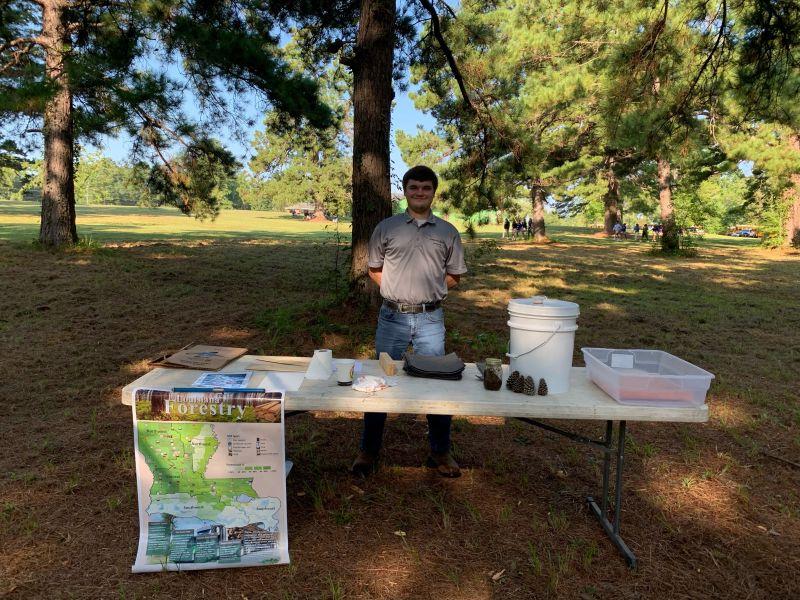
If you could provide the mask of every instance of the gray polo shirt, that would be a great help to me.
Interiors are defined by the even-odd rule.
[[[369,243],[369,267],[382,268],[381,291],[382,297],[399,303],[418,304],[442,300],[447,296],[445,274],[459,275],[467,272],[460,235],[453,225],[431,214],[427,220],[419,224],[409,213],[405,212],[385,219],[376,226]]]

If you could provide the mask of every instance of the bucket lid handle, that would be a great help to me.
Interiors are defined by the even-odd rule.
[[[531,300],[532,304],[543,304],[547,300],[547,296],[543,295],[535,295],[531,297]]]
[[[532,348],[524,352],[513,354],[509,352],[505,355],[512,359],[517,359],[523,356],[533,352],[546,344],[560,331],[562,327],[562,323],[558,323],[554,329],[546,339]]]

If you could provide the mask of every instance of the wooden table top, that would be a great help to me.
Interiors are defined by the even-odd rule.
[[[570,389],[567,393],[544,396],[530,396],[514,393],[504,388],[499,391],[487,391],[476,377],[477,369],[474,363],[467,363],[462,379],[458,381],[435,380],[407,376],[402,370],[402,361],[395,361],[398,366],[397,385],[371,394],[356,391],[348,386],[338,386],[335,375],[327,380],[304,380],[299,390],[285,392],[285,410],[349,412],[373,412],[541,418],[546,419],[574,419],[679,422],[704,422],[708,420],[708,406],[661,407],[657,406],[632,406],[619,404],[587,378],[585,367],[573,367],[570,376]],[[174,387],[188,387],[197,378],[199,372],[194,370],[156,368],[123,388],[122,404],[131,405],[134,390],[141,388],[170,390]],[[296,357],[264,357],[245,355],[223,368],[220,372],[236,372],[264,367],[263,359],[297,361]],[[361,374],[384,376],[377,360],[363,360]],[[266,371],[256,370],[251,378],[250,386],[259,388],[266,376]]]

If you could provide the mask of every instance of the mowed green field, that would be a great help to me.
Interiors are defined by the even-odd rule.
[[[293,217],[287,212],[278,212],[223,210],[216,219],[199,220],[182,214],[174,207],[148,208],[117,206],[94,206],[78,205],[76,209],[79,235],[100,242],[166,241],[175,240],[292,238],[321,239],[336,228],[334,223],[307,221]],[[40,205],[34,203],[0,201],[0,240],[17,241],[28,241],[38,237]],[[349,224],[342,223],[340,228],[349,235]]]
[[[762,250],[755,240],[711,237],[698,241],[696,257],[675,259],[652,254],[650,244],[607,240],[584,228],[547,227],[554,244],[500,241],[500,227],[480,228],[478,239],[465,242],[469,272],[446,302],[447,348],[468,361],[504,354],[508,339],[508,300],[538,294],[577,302],[581,306],[573,363],[583,365],[580,347],[659,348],[714,372],[707,423],[629,422],[621,535],[640,559],[638,570],[630,571],[586,508],[586,495],[599,495],[600,453],[516,421],[499,418],[456,418],[453,427],[454,453],[465,474],[446,482],[426,470],[426,420],[408,415],[388,420],[382,469],[368,480],[355,480],[346,472],[357,451],[361,415],[323,413],[294,416],[286,423],[286,453],[296,464],[286,483],[292,566],[146,575],[130,574],[139,537],[131,409],[120,404],[121,388],[148,371],[148,360],[193,342],[247,347],[259,354],[310,356],[315,348],[330,347],[336,357],[373,357],[376,310],[345,299],[349,232],[342,223],[341,239],[323,224],[305,222],[275,213],[224,212],[216,222],[201,223],[170,210],[103,207],[79,208],[78,231],[94,242],[54,252],[34,245],[39,221],[34,206],[0,202],[0,400],[0,532],[0,595],[4,598],[437,598],[474,600],[536,598],[800,598],[797,551],[800,546],[800,313],[797,309],[800,253]],[[553,422],[593,438],[601,436],[603,422]]]
[[[165,241],[261,239],[292,239],[317,241],[329,239],[337,232],[346,239],[350,237],[350,224],[344,221],[338,224],[331,222],[309,221],[293,217],[288,212],[262,211],[222,210],[216,219],[199,220],[182,214],[174,207],[148,208],[117,206],[97,206],[77,205],[78,236],[102,243],[118,243],[144,241]],[[30,202],[0,201],[0,240],[22,242],[35,240],[38,236],[40,217],[40,205]],[[732,247],[756,247],[758,240],[712,235],[705,235],[705,243],[728,245]],[[561,226],[548,218],[548,234],[552,237],[588,232],[588,229]],[[478,228],[479,237],[501,239],[502,225],[490,224]],[[453,218],[452,222],[463,234],[465,227],[462,218]],[[612,243],[608,239],[601,243]]]

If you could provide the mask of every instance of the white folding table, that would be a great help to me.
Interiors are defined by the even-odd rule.
[[[404,413],[413,414],[445,414],[467,416],[493,416],[514,418],[594,448],[603,453],[602,495],[599,504],[591,495],[587,499],[588,506],[608,536],[625,558],[629,566],[636,567],[636,558],[620,535],[621,496],[627,421],[682,422],[704,422],[708,420],[708,405],[675,407],[631,406],[619,404],[587,378],[585,368],[573,367],[570,376],[570,388],[567,393],[544,396],[530,396],[514,393],[504,388],[498,391],[487,391],[476,377],[477,369],[474,363],[468,363],[460,381],[434,380],[407,376],[401,369],[402,362],[398,361],[397,385],[371,394],[358,392],[347,386],[338,386],[335,376],[327,380],[304,380],[299,390],[286,392],[284,403],[287,416],[308,411]],[[197,370],[156,368],[123,388],[122,403],[130,406],[135,390],[141,388],[167,390],[190,386],[197,377]],[[252,388],[262,386],[268,372],[262,370],[267,363],[277,370],[276,364],[263,361],[298,361],[292,357],[265,357],[246,355],[222,368],[221,372],[239,372],[256,368],[249,384]],[[605,434],[599,441],[544,423],[537,419],[588,420],[605,421]],[[363,360],[361,374],[384,375],[377,360]],[[614,502],[609,499],[612,460],[614,456]],[[615,420],[618,424],[615,444],[613,432]],[[613,504],[613,517],[609,520],[609,510]]]

